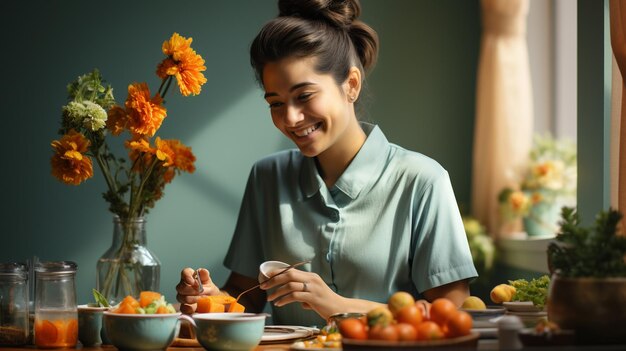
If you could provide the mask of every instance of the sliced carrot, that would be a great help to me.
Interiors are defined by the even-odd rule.
[[[197,303],[196,312],[200,313],[219,312],[225,312],[225,305],[226,305],[236,300],[230,296],[221,295],[216,296],[203,296],[197,299]]]
[[[158,300],[160,299],[162,295],[158,292],[150,291],[142,291],[140,294],[139,302],[140,306],[144,308],[154,301],[154,300]]]
[[[229,308],[228,308],[227,312],[243,312],[245,311],[245,307],[237,302],[232,302],[234,303],[229,304]]]
[[[37,320],[35,323],[35,344],[38,346],[50,346],[54,345],[57,341],[58,333],[57,327],[51,322],[47,320]]]
[[[69,346],[74,345],[77,343],[78,335],[78,320],[76,319],[70,319],[67,323],[66,327],[65,340],[66,344]]]
[[[136,307],[131,306],[129,303],[121,303],[118,307],[118,308],[113,311],[114,313],[127,314],[133,314],[137,313],[136,311]]]
[[[216,295],[214,296],[208,296],[208,298],[209,298],[214,302],[226,305],[237,301],[236,300],[234,297],[226,295]]]
[[[209,312],[212,313],[221,313],[225,312],[225,306],[226,305],[215,302],[212,302],[210,308]]]
[[[166,306],[162,305],[158,307],[155,313],[158,314],[166,314],[170,313],[167,308]]]
[[[140,303],[134,297],[130,295],[129,295],[125,297],[120,304],[128,304],[133,307],[140,307]]]

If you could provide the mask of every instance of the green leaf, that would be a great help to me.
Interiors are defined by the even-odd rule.
[[[92,289],[92,292],[95,300],[97,304],[101,307],[110,307],[110,305],[107,300],[98,290],[94,289]]]

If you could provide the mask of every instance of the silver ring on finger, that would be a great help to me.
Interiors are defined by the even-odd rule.
[[[307,282],[302,282],[303,285],[302,292],[307,292],[308,290]]]

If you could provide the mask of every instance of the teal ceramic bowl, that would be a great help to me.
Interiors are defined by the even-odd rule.
[[[192,315],[193,323],[196,328],[196,336],[200,344],[207,350],[252,350],[260,343],[264,330],[267,314],[241,313],[203,313]]]
[[[121,314],[108,312],[103,312],[103,325],[108,341],[117,348],[121,350],[137,351],[146,350],[164,350],[172,343],[180,328],[180,324],[179,319],[183,318],[180,313],[166,314]]]
[[[91,346],[103,343],[102,342],[101,335],[103,312],[104,312],[110,309],[106,307],[93,307],[86,305],[78,305],[78,338],[83,346]]]

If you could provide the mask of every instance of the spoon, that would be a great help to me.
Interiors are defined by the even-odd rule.
[[[264,283],[265,283],[273,279],[273,278],[286,272],[289,270],[300,266],[311,262],[311,260],[305,260],[307,261],[302,261],[291,265],[285,268],[278,273],[263,282],[256,285],[242,292],[237,296],[236,301],[238,302],[241,297],[245,294],[259,287]]]

